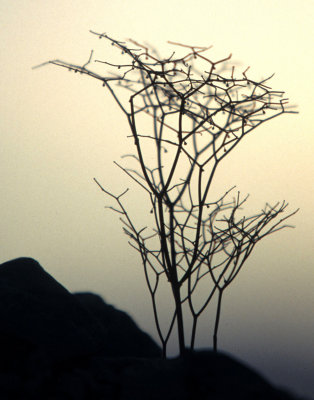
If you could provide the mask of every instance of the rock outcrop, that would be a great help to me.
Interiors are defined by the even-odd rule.
[[[98,352],[101,348],[101,342],[99,338],[97,321],[92,318],[89,313],[82,308],[78,300],[42,268],[35,260],[27,258],[21,258],[4,263],[0,267],[0,316],[1,320],[0,335],[6,335],[23,339],[47,354],[50,359],[59,360],[74,356],[81,356]]]
[[[84,293],[75,293],[73,294],[98,322],[102,328],[102,335],[104,354],[108,357],[161,357],[161,350],[148,334],[139,329],[136,324],[127,313],[117,309],[113,306],[108,304],[98,295],[86,292]]]
[[[160,348],[147,334],[140,330],[127,314],[105,303],[100,296],[89,293],[72,294],[47,273],[35,260],[28,258],[21,258],[0,264],[0,400],[12,399],[31,400],[57,400],[61,399],[84,400],[158,400],[222,400],[226,399],[257,400],[291,400],[295,398],[275,388],[258,374],[239,362],[228,356],[207,351],[187,352],[186,357],[164,360],[160,358]]]

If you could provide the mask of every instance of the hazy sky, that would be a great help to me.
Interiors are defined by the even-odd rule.
[[[128,245],[116,215],[103,207],[109,203],[92,181],[95,176],[107,188],[117,193],[130,186],[130,208],[135,220],[142,211],[141,204],[142,193],[112,163],[130,150],[131,142],[127,141],[128,125],[109,95],[98,82],[50,65],[33,71],[32,66],[57,58],[80,64],[87,60],[92,48],[99,58],[110,60],[115,50],[89,33],[90,29],[107,33],[118,39],[132,38],[139,41],[147,41],[169,56],[168,40],[201,46],[214,45],[210,53],[214,59],[233,53],[233,59],[245,67],[250,66],[250,77],[260,79],[276,72],[271,85],[274,89],[284,90],[292,103],[298,105],[299,114],[281,116],[264,125],[244,140],[219,168],[214,182],[214,191],[220,194],[235,184],[242,194],[250,194],[248,209],[258,211],[266,202],[289,201],[291,211],[300,207],[300,212],[289,221],[297,228],[282,231],[258,244],[244,269],[226,294],[223,306],[219,343],[220,347],[254,366],[275,383],[289,387],[307,395],[314,394],[314,301],[313,224],[314,177],[313,154],[314,145],[313,88],[313,38],[314,2],[310,0],[291,1],[287,0],[161,0],[157,1],[57,0],[47,2],[36,0],[0,0],[1,60],[0,148],[1,192],[0,199],[1,227],[0,234],[1,262],[21,256],[30,256],[38,260],[43,267],[71,291],[87,290],[99,293],[109,302],[129,312],[141,327],[157,338],[151,312],[151,305],[138,256]],[[210,323],[204,320],[197,340],[201,347],[211,346]],[[170,354],[177,354],[174,343]]]

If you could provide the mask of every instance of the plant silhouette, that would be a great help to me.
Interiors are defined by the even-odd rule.
[[[95,179],[96,183],[105,194],[114,200],[116,205],[108,207],[119,214],[130,245],[140,253],[147,285],[151,297],[155,322],[165,358],[169,339],[176,324],[181,357],[187,346],[184,306],[193,318],[188,347],[194,350],[197,325],[200,316],[212,300],[217,297],[216,315],[213,330],[213,349],[217,351],[217,341],[223,293],[235,279],[257,243],[263,238],[287,226],[284,222],[298,211],[283,215],[288,205],[285,201],[272,205],[266,204],[265,208],[250,217],[241,215],[241,210],[247,199],[238,193],[228,200],[231,189],[214,201],[210,197],[210,191],[215,173],[219,164],[246,136],[262,124],[285,113],[295,113],[288,105],[283,92],[273,90],[267,85],[272,76],[262,80],[253,80],[248,75],[248,67],[240,75],[230,63],[231,55],[215,61],[205,55],[209,48],[169,42],[178,52],[184,51],[184,56],[177,56],[175,51],[168,58],[162,58],[153,48],[131,40],[127,42],[117,41],[106,34],[90,31],[95,35],[109,42],[126,57],[126,61],[116,63],[100,60],[94,61],[114,70],[105,76],[92,70],[93,51],[87,63],[81,66],[58,60],[47,62],[100,80],[109,91],[127,119],[130,127],[130,138],[134,141],[135,153],[126,156],[137,164],[135,168],[126,167],[114,162],[120,168],[146,192],[150,202],[154,228],[137,228],[124,205],[123,199],[128,189],[117,195],[106,189]],[[173,302],[173,307],[166,330],[161,325],[156,297],[162,279],[170,285]],[[196,306],[197,290],[205,281],[208,292],[201,305]],[[124,104],[121,90],[125,90],[129,100]],[[197,61],[204,72],[198,71]]]

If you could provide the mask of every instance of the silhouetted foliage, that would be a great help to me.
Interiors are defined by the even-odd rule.
[[[93,51],[87,63],[81,66],[58,60],[48,62],[102,81],[128,120],[136,154],[126,155],[136,161],[137,167],[132,169],[115,163],[145,191],[151,202],[151,213],[154,220],[154,228],[149,233],[146,227],[137,229],[122,201],[127,190],[117,196],[106,189],[95,179],[102,191],[116,201],[116,207],[109,207],[120,214],[124,231],[128,236],[130,245],[140,253],[148,288],[151,296],[155,321],[165,357],[167,344],[175,323],[177,324],[180,355],[184,354],[186,346],[183,305],[187,305],[193,320],[190,338],[190,348],[194,349],[197,323],[201,314],[217,294],[217,307],[212,346],[217,350],[217,337],[224,290],[234,281],[255,246],[262,238],[287,226],[282,223],[297,212],[295,211],[278,219],[289,205],[284,201],[272,206],[268,204],[253,216],[241,216],[239,211],[248,198],[237,193],[232,200],[227,200],[230,189],[217,200],[211,201],[209,195],[215,173],[219,164],[237,145],[243,138],[262,124],[284,113],[294,113],[288,107],[282,91],[274,91],[267,85],[272,76],[259,81],[251,79],[248,75],[248,67],[239,76],[234,66],[230,66],[231,55],[217,61],[204,56],[209,47],[190,46],[169,42],[179,50],[187,51],[184,56],[177,57],[175,51],[167,58],[161,58],[154,49],[131,40],[127,42],[118,41],[105,34],[93,33],[101,39],[107,40],[127,58],[125,63],[113,63],[101,60],[94,61],[115,69],[113,73],[103,76],[89,69],[92,61]],[[161,279],[165,279],[170,284],[174,303],[169,325],[164,333],[161,327],[156,298]],[[195,306],[198,284],[207,279],[208,295],[200,306]],[[129,93],[128,103],[124,104],[120,89],[124,89]],[[195,64],[198,60],[205,71],[200,73]]]

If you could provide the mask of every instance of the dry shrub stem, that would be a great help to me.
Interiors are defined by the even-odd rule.
[[[298,210],[278,219],[289,205],[284,201],[273,206],[266,204],[265,208],[252,216],[238,216],[247,197],[241,199],[239,192],[230,201],[225,200],[232,189],[215,201],[210,200],[210,190],[218,165],[244,137],[262,124],[284,113],[295,113],[289,108],[283,91],[274,91],[268,85],[269,78],[257,81],[247,77],[248,68],[237,77],[234,65],[230,67],[231,55],[214,62],[203,54],[210,48],[184,45],[168,42],[186,54],[177,58],[175,51],[167,58],[161,58],[154,49],[131,40],[124,42],[118,41],[105,34],[90,31],[95,35],[108,41],[126,57],[126,63],[112,63],[101,60],[94,61],[115,69],[109,76],[103,76],[91,70],[93,51],[86,63],[81,66],[57,60],[47,62],[91,77],[102,82],[127,118],[137,154],[126,155],[136,162],[137,168],[128,168],[115,163],[121,169],[149,195],[154,226],[149,234],[145,228],[136,228],[123,204],[122,199],[126,192],[116,195],[107,190],[95,179],[96,183],[104,193],[115,201],[116,206],[109,207],[120,215],[124,231],[128,236],[130,245],[138,251],[141,257],[148,289],[151,297],[156,328],[163,348],[163,357],[166,357],[167,344],[176,322],[178,333],[180,356],[184,355],[186,344],[183,306],[189,310],[193,321],[190,336],[190,348],[194,349],[198,319],[217,293],[218,297],[213,337],[213,347],[217,352],[217,339],[223,293],[236,277],[255,246],[261,239],[289,225],[283,223]],[[169,324],[164,333],[160,320],[157,302],[157,292],[162,278],[170,285],[173,299],[173,309]],[[196,290],[205,279],[208,292],[200,306],[200,295]],[[129,93],[129,102],[123,104],[122,88]],[[195,64],[199,60],[206,70],[200,74]],[[146,116],[146,125],[142,124],[142,116]]]

